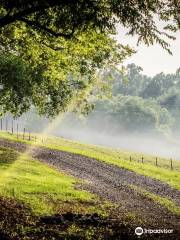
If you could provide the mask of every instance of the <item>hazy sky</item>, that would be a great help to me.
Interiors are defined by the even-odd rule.
[[[137,65],[141,66],[143,69],[143,73],[144,73],[151,76],[163,71],[163,72],[168,73],[174,73],[180,66],[180,32],[179,32],[175,34],[176,38],[176,40],[175,41],[171,41],[171,51],[173,52],[173,56],[169,55],[161,46],[157,45],[152,46],[148,47],[143,44],[139,46],[137,46],[137,38],[135,37],[125,35],[126,31],[122,28],[118,26],[118,33],[117,38],[120,43],[127,44],[134,47],[137,52],[136,54],[135,54],[127,60],[126,59],[125,64],[131,63],[135,63]]]

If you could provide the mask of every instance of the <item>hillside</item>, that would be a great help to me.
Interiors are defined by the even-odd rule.
[[[173,169],[168,159],[158,159],[158,166],[155,165],[155,161],[153,156],[144,155],[140,154],[82,144],[65,139],[50,137],[44,137],[43,142],[37,140],[37,142],[19,139],[10,134],[1,132],[0,137],[1,154],[0,157],[0,168],[1,174],[0,181],[1,209],[9,209],[13,212],[12,217],[7,214],[2,218],[0,231],[7,237],[4,239],[38,239],[42,239],[42,232],[46,238],[47,232],[52,233],[52,239],[87,239],[121,239],[130,238],[137,239],[134,230],[139,225],[145,228],[162,228],[173,229],[174,233],[170,235],[157,235],[157,239],[177,239],[178,229],[178,220],[180,213],[179,190],[179,174],[180,166],[178,161],[173,161]],[[7,228],[12,220],[13,216],[17,216],[12,229]],[[19,215],[25,217],[27,221],[22,224]],[[148,239],[149,235],[144,235],[142,239]],[[42,136],[37,135],[37,139],[41,140]]]

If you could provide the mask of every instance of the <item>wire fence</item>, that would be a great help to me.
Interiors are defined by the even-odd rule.
[[[37,134],[36,134],[29,130],[25,127],[22,127],[22,123],[21,125],[17,120],[6,118],[1,118],[0,121],[0,130],[4,132],[6,132],[12,135],[16,136],[17,139],[20,139],[32,141],[36,141],[37,139]]]
[[[38,138],[38,140],[43,143],[44,141],[44,140],[41,136],[30,131],[27,128],[23,127],[23,129],[21,125],[17,120],[11,119],[11,120],[7,118],[1,118],[0,121],[0,130],[8,133],[15,136],[18,139],[27,140],[36,142]],[[128,160],[128,157],[122,158],[131,162],[136,162],[144,164],[149,164],[149,163],[154,165],[157,167],[164,167],[168,168],[172,170],[178,170],[179,172],[180,166],[180,164],[178,167],[174,164],[178,161],[173,161],[173,159],[171,157],[168,162],[166,159],[166,163],[162,164],[162,158],[154,157],[154,163],[151,156],[151,160],[150,160],[146,157],[142,156],[142,157],[131,155],[130,155]]]
[[[157,157],[151,157],[151,159],[150,161],[147,157],[146,159],[143,155],[140,159],[140,157],[134,157],[134,159],[131,155],[129,158],[130,163],[131,162],[134,162],[132,161],[144,164],[153,164],[153,158],[154,160],[154,165],[157,167],[163,167],[170,168],[172,170],[176,170],[180,169],[180,168],[179,168],[176,166],[175,165],[172,158],[169,159],[169,161],[165,160],[166,161],[163,165],[162,162],[163,160]]]

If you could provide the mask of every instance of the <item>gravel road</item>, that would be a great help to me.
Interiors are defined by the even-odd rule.
[[[104,200],[109,200],[119,205],[116,215],[119,215],[130,212],[135,214],[145,222],[145,227],[155,227],[172,229],[176,232],[178,230],[180,219],[177,215],[171,213],[165,208],[149,199],[145,196],[132,189],[129,185],[134,185],[156,194],[160,196],[168,198],[173,201],[176,205],[180,206],[180,191],[172,188],[168,185],[157,180],[137,174],[136,173],[113,165],[109,165],[103,162],[84,156],[76,154],[39,147],[32,151],[32,156],[46,163],[81,179],[85,180],[85,184],[76,187],[85,189],[100,196]],[[0,139],[0,146],[9,147],[19,151],[25,151],[27,147],[25,144],[14,142],[8,140]]]

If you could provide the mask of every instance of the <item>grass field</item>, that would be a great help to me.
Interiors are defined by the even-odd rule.
[[[108,212],[114,204],[106,202],[99,201],[98,197],[84,190],[79,190],[75,188],[76,184],[82,183],[81,181],[58,170],[52,168],[45,164],[31,158],[25,154],[21,154],[13,150],[1,147],[0,148],[0,213],[1,217],[0,222],[0,239],[4,239],[4,234],[12,239],[30,240],[35,239],[41,239],[45,240],[54,239],[74,239],[75,236],[85,239],[93,239],[94,234],[99,230],[94,227],[90,226],[83,227],[73,222],[67,223],[66,221],[59,225],[50,225],[39,222],[39,218],[42,216],[52,216],[52,220],[56,213],[61,215],[70,213],[79,216],[88,214],[91,216],[96,213],[103,218],[108,216]]]
[[[60,202],[70,202],[75,204],[83,202],[92,203],[89,205],[95,205],[97,198],[93,195],[86,191],[78,190],[73,187],[81,181],[58,171],[36,160],[32,159],[26,155],[21,155],[15,151],[4,148],[0,148],[0,195],[7,197],[13,198],[21,201],[29,205],[35,214],[52,214],[58,211],[57,207]]]
[[[95,235],[100,233],[100,239],[103,239],[107,229],[109,235],[116,234],[118,230],[121,232],[120,228],[115,225],[104,227],[98,227],[87,226],[83,227],[77,223],[67,224],[66,222],[61,224],[61,228],[57,225],[43,225],[40,227],[37,219],[30,220],[32,215],[37,216],[60,214],[71,212],[81,215],[90,214],[91,216],[98,213],[99,216],[108,217],[111,211],[116,211],[116,205],[108,202],[103,202],[95,195],[83,190],[77,189],[77,184],[81,184],[82,181],[39,161],[28,156],[28,151],[25,153],[19,153],[11,149],[0,147],[0,215],[9,210],[0,222],[0,235],[2,231],[15,238],[17,235],[21,239],[49,239],[49,236],[56,236],[50,239],[72,239],[68,237],[80,236],[83,239],[94,239]],[[96,146],[86,144],[82,144],[78,142],[50,136],[46,137],[43,142],[39,141],[36,142],[22,139],[8,133],[0,132],[0,138],[5,138],[14,141],[23,142],[29,144],[30,149],[32,144],[46,147],[52,149],[61,150],[94,158],[98,160],[137,172],[137,173],[161,180],[178,189],[180,188],[180,178],[179,173],[180,169],[180,165],[178,161],[173,161],[174,168],[172,171],[169,167],[169,160],[161,158],[157,159],[160,166],[155,166],[154,161],[154,157],[149,155],[144,155],[144,163],[141,162],[142,154],[135,153]],[[165,196],[160,196],[134,185],[127,186],[142,196],[163,207],[173,214],[180,215],[180,208],[171,200]],[[123,218],[124,225],[130,222],[134,222],[139,223],[143,221],[135,212],[128,212]],[[30,208],[30,212],[26,217],[27,223],[20,223],[24,213],[22,211],[26,212],[23,208],[17,209],[16,201],[21,202]],[[13,222],[17,217],[17,223],[15,222],[11,230],[11,212],[15,211]],[[1,208],[8,203],[6,210],[1,212]],[[38,140],[43,136],[37,135]],[[129,155],[132,158],[130,163]],[[2,198],[6,201],[2,203]]]
[[[153,201],[163,206],[169,210],[170,212],[175,213],[175,214],[180,216],[180,207],[175,204],[174,203],[174,202],[169,199],[168,198],[159,196],[150,192],[146,190],[141,188],[134,185],[129,185],[129,187],[136,191],[147,198],[148,198]]]
[[[85,144],[82,144],[76,141],[67,140],[63,138],[49,136],[44,139],[43,143],[41,142],[35,144],[47,147],[52,149],[61,150],[74,153],[83,155],[97,159],[105,162],[109,164],[115,164],[115,165],[129,170],[134,171],[142,175],[148,176],[153,178],[167,183],[171,186],[177,189],[180,189],[180,161],[176,160],[173,160],[173,171],[170,167],[170,163],[169,159],[162,158],[158,158],[158,166],[155,165],[155,156],[151,156],[146,154],[143,155],[143,164],[142,161],[142,153],[136,153],[109,148],[105,148],[103,147]],[[4,132],[0,132],[0,137],[6,138],[12,140],[17,141],[17,136]],[[19,138],[18,141],[24,142],[30,144],[34,143],[34,141],[22,140],[22,138]],[[40,139],[43,137],[37,134],[37,138]],[[131,155],[131,161],[129,160]]]

